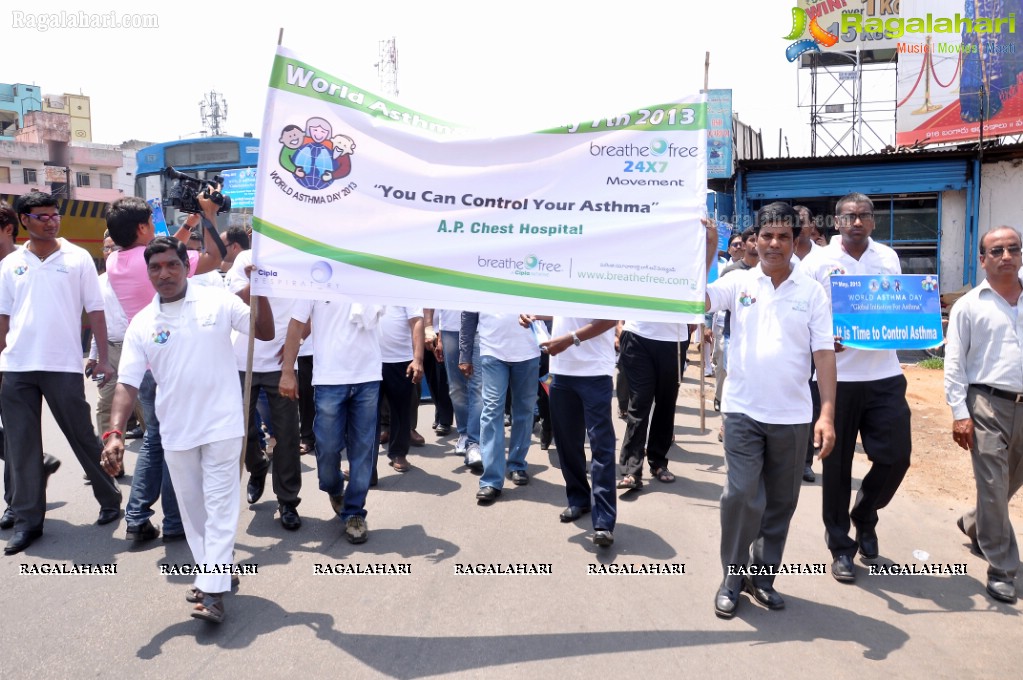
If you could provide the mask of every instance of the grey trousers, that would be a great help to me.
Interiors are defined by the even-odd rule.
[[[120,508],[122,495],[115,481],[100,466],[101,442],[93,429],[89,406],[85,398],[83,374],[61,372],[8,372],[4,374],[0,395],[5,424],[7,465],[11,467],[13,491],[11,506],[17,516],[15,531],[42,529],[46,502],[46,480],[43,467],[41,417],[42,401],[44,397],[55,419],[91,483],[93,492],[101,508]]]
[[[736,591],[741,583],[741,576],[729,576],[729,566],[741,567],[748,565],[764,566],[780,564],[792,516],[796,507],[801,486],[801,477],[810,424],[783,425],[762,423],[740,413],[725,413],[724,418],[727,479],[720,502],[721,514],[721,557],[726,586]],[[775,576],[759,575],[751,579],[758,587],[771,586]]]
[[[972,387],[968,390],[966,403],[974,423],[974,444],[971,454],[977,492],[977,505],[963,516],[963,525],[968,535],[975,537],[982,552],[989,564],[988,579],[1012,583],[1019,568],[1020,558],[1015,533],[1010,520],[1008,505],[1011,498],[1023,484],[1023,405],[998,397],[990,395]]]

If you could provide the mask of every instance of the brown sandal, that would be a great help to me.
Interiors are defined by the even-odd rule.
[[[186,602],[193,603],[202,603],[205,597],[205,593],[193,585],[187,588],[185,598]],[[238,574],[235,574],[231,576],[230,586],[231,584],[231,590],[234,591],[238,589],[240,585],[240,578]]]
[[[214,623],[222,623],[225,617],[225,614],[222,594],[206,594],[202,603],[196,604],[191,614],[192,617]]]
[[[643,484],[642,479],[636,475],[625,475],[617,484],[617,489],[623,489],[634,490],[642,488]]]

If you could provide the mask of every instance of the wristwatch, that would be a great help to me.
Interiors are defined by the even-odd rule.
[[[571,335],[574,346],[578,346],[582,343],[580,339],[575,332],[572,332]]]

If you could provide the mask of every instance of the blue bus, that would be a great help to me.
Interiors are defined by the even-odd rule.
[[[173,183],[163,174],[167,166],[200,179],[211,179],[216,175],[221,175],[225,181],[224,193],[232,197],[232,211],[218,220],[220,230],[234,225],[249,226],[251,222],[256,169],[258,158],[259,140],[252,137],[238,137],[221,136],[182,140],[157,144],[140,149],[136,154],[137,162],[135,185],[135,195],[147,200],[166,197]],[[165,216],[169,227],[180,224],[187,216],[164,204]]]

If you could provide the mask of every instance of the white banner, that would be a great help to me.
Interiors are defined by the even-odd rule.
[[[542,313],[601,318],[684,321],[697,319],[704,312],[705,236],[699,221],[706,206],[706,106],[700,95],[550,130],[509,136],[488,136],[415,112],[304,63],[280,48],[273,67],[261,142],[254,215],[254,292],[265,295],[322,299],[341,296],[387,304],[469,310]]]

